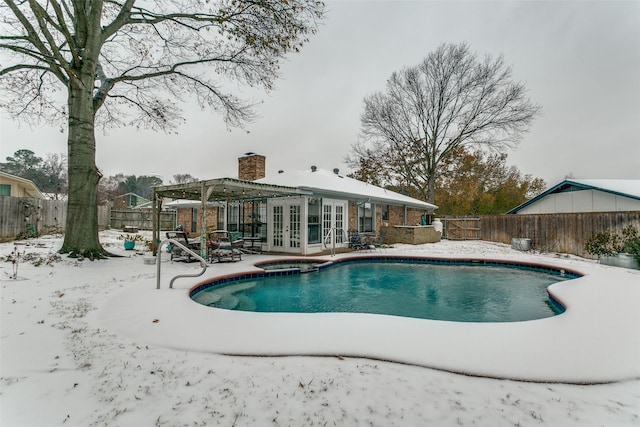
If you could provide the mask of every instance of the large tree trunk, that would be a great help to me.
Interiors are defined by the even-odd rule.
[[[95,146],[94,117],[92,93],[93,78],[87,77],[82,81],[69,84],[69,94],[68,177],[69,186],[66,229],[64,242],[60,252],[80,257],[99,258],[106,256],[106,251],[101,247],[98,236],[97,193],[98,182],[101,176],[95,164]]]
[[[426,201],[429,203],[435,204],[435,194],[436,180],[435,173],[434,175],[433,173],[429,175],[428,180],[428,185]]]
[[[437,175],[437,166],[435,160],[427,161],[426,169],[427,175],[426,202],[430,203],[435,204],[435,198]]]

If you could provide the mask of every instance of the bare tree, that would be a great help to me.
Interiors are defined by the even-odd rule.
[[[40,157],[36,156],[33,151],[26,149],[19,149],[13,155],[6,158],[7,163],[0,163],[0,169],[6,172],[32,181],[48,198],[55,199],[61,199],[66,197],[66,157],[62,154],[48,153],[44,160]]]
[[[46,191],[52,199],[61,199],[66,198],[67,188],[67,178],[66,180],[67,162],[65,154],[52,153],[48,153],[44,161],[43,167],[46,183],[43,187],[43,191]]]
[[[170,182],[173,184],[177,184],[186,183],[197,182],[200,180],[199,179],[189,174],[174,174],[173,176],[173,180]]]
[[[420,64],[393,73],[387,82],[386,90],[364,98],[364,111],[361,117],[362,139],[352,146],[352,154],[346,159],[355,169],[366,159],[383,170],[393,185],[408,185],[418,190],[427,202],[434,202],[438,166],[460,146],[500,150],[517,144],[541,109],[527,98],[524,84],[511,81],[511,68],[505,65],[502,56],[495,58],[488,56],[481,60],[471,53],[467,44],[456,44],[444,44],[427,56]]]
[[[106,254],[98,241],[97,212],[97,188],[101,175],[95,164],[95,126],[131,126],[172,131],[181,120],[179,102],[195,98],[200,105],[221,112],[228,126],[237,126],[253,118],[250,104],[223,90],[223,79],[271,89],[278,72],[279,62],[290,52],[298,50],[316,30],[324,11],[323,3],[316,0],[163,0],[146,1],[126,0],[4,0],[0,25],[0,51],[8,56],[0,68],[1,106],[13,116],[30,123],[57,121],[68,128],[68,212],[65,237],[61,252],[77,256],[100,257]]]
[[[100,181],[98,187],[98,201],[100,204],[109,203],[118,195],[124,194],[124,190],[122,188],[120,184],[128,178],[122,173],[117,174],[112,176],[104,176]]]

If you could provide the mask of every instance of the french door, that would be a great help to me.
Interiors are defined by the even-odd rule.
[[[273,201],[270,208],[271,212],[270,243],[271,249],[275,251],[299,253],[301,251],[302,237],[302,199],[289,200],[285,199],[280,201]]]
[[[324,246],[327,247],[339,246],[348,240],[346,234],[346,222],[347,204],[343,201],[334,201],[327,199],[323,199],[322,204],[322,219],[323,241]]]

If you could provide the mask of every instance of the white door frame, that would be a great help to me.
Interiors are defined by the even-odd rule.
[[[337,247],[341,247],[348,242],[347,230],[348,222],[348,201],[335,199],[322,199],[321,219],[322,223],[322,241],[325,248]]]
[[[268,250],[272,251],[292,253],[305,253],[306,237],[306,198],[277,198],[268,200],[267,207],[268,233],[267,231]]]

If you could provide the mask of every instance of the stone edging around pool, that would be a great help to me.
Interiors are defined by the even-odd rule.
[[[187,350],[225,354],[259,356],[328,356],[361,357],[409,364],[477,376],[541,382],[601,383],[640,378],[640,336],[634,329],[640,322],[637,305],[640,300],[640,274],[623,269],[590,264],[568,267],[571,263],[528,254],[526,261],[494,257],[473,257],[484,262],[514,263],[564,269],[584,276],[551,285],[548,290],[567,308],[561,315],[531,321],[500,323],[466,323],[406,318],[382,315],[343,313],[320,313],[314,314],[242,312],[210,308],[194,302],[188,295],[198,286],[179,285],[174,289],[155,290],[155,282],[149,281],[152,290],[139,286],[129,287],[110,301],[99,313],[106,327],[148,344]],[[230,273],[205,279],[209,281],[227,277],[265,272],[245,261],[234,264],[221,265],[219,269]],[[473,259],[469,257],[447,257],[456,260]],[[149,322],[155,318],[161,318],[160,323]],[[311,257],[304,260],[328,261]],[[346,256],[330,260],[342,261]]]

